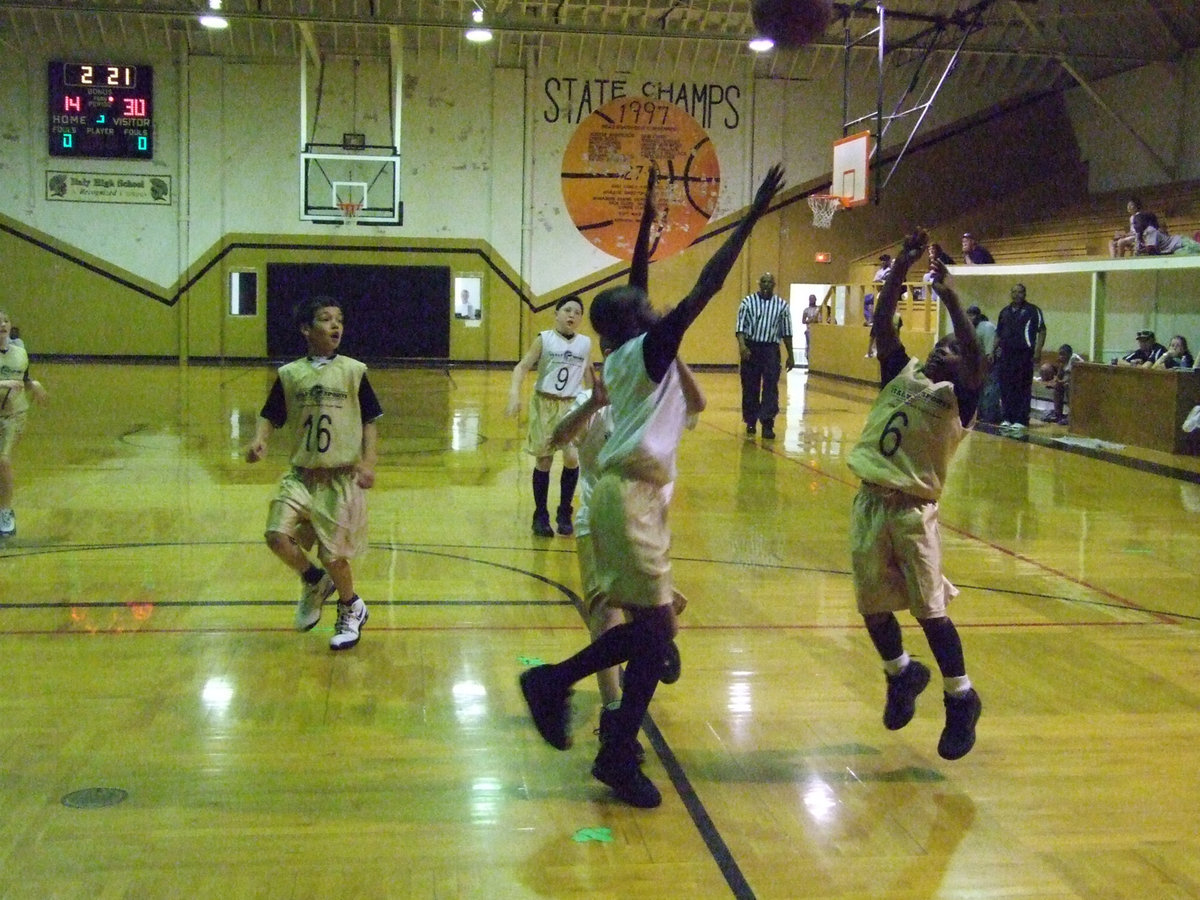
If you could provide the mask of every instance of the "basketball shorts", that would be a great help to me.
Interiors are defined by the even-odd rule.
[[[311,549],[315,543],[319,558],[324,562],[334,559],[350,559],[361,555],[367,550],[368,536],[365,491],[357,485],[354,467],[330,469],[302,469],[294,466],[282,478],[269,508],[266,531],[286,534],[304,549]]]
[[[958,590],[943,576],[937,502],[863,482],[853,502],[850,535],[853,573],[858,612],[863,615],[909,609],[917,619],[945,617],[947,604]]]
[[[552,396],[535,391],[531,397],[529,405],[529,425],[525,448],[526,452],[536,457],[552,456],[554,452],[551,441],[555,428],[570,410],[574,398]]]
[[[24,411],[0,417],[0,459],[10,459],[14,448],[25,427],[26,419],[26,413]]]
[[[667,506],[661,485],[645,481],[626,479],[615,473],[606,473],[600,477],[593,490],[590,511],[590,525],[596,560],[597,581],[609,604],[623,609],[645,609],[673,603],[674,595],[669,555],[670,533],[667,517]]]

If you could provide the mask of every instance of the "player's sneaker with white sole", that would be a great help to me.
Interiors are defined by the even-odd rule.
[[[309,631],[320,621],[324,601],[334,593],[335,587],[328,573],[323,573],[319,581],[313,584],[302,583],[302,589],[295,613],[295,626],[298,631],[305,632]]]
[[[330,648],[334,650],[342,650],[354,647],[359,641],[361,629],[368,619],[368,611],[365,602],[357,596],[349,603],[338,602],[338,615],[334,634],[330,641]]]
[[[10,537],[14,535],[16,531],[15,512],[10,508],[0,510],[0,537]]]

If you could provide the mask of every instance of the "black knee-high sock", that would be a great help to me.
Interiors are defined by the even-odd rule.
[[[651,631],[626,663],[621,703],[614,718],[613,736],[619,741],[625,738],[635,739],[659,683],[663,669],[663,659],[666,652],[667,642]]]
[[[903,644],[901,631],[899,623],[895,616],[889,613],[884,620],[869,617],[864,620],[870,636],[880,656],[884,661],[893,660],[901,656],[903,652]]]
[[[966,675],[965,659],[960,637],[952,621],[947,616],[929,619],[919,620],[942,675],[948,678]]]
[[[560,479],[560,508],[571,508],[575,491],[579,477],[579,468],[577,466],[573,468],[564,467],[561,472]]]
[[[533,494],[536,512],[548,512],[547,502],[550,477],[549,471],[544,471],[534,468],[532,476],[532,480]]]
[[[623,623],[605,632],[595,641],[573,656],[554,666],[555,675],[568,684],[572,684],[603,669],[625,662],[635,655],[646,640],[643,628],[639,628],[637,623]]]

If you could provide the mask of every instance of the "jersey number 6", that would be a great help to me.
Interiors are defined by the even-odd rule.
[[[881,434],[878,442],[880,451],[884,456],[890,458],[899,450],[903,435],[895,423],[900,420],[899,424],[906,427],[909,423],[907,415],[903,410],[898,410],[888,420]]]

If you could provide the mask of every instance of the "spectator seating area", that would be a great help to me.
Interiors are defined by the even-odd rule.
[[[999,264],[1043,263],[1109,257],[1109,245],[1114,233],[1127,227],[1126,203],[1131,195],[1139,196],[1146,210],[1154,212],[1170,234],[1194,237],[1200,230],[1200,180],[1097,195],[1080,204],[1054,210],[1036,219],[1014,224],[978,225],[977,237]],[[931,229],[931,238],[942,241],[953,257],[960,257],[958,235],[943,235],[936,226]],[[879,253],[893,249],[883,246],[861,258],[862,266],[876,266]]]
[[[994,234],[981,234],[980,240],[991,252],[998,263],[1021,263],[1052,262],[1093,257],[1107,257],[1113,233],[1126,227],[1129,220],[1124,207],[1130,195],[1139,196],[1145,209],[1155,213],[1169,233],[1190,236],[1200,230],[1200,182],[1186,182],[1095,196],[1085,204],[1058,210],[1046,218],[1017,225],[997,228]]]

